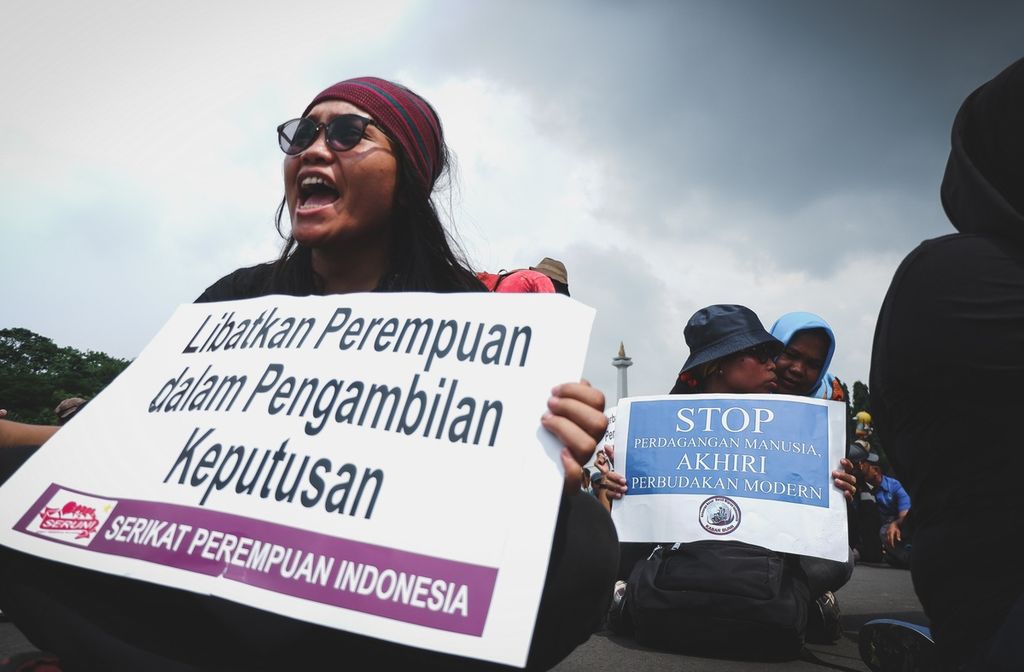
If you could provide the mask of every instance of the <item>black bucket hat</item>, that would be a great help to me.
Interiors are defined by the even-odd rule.
[[[687,323],[684,329],[684,338],[690,350],[690,354],[679,373],[682,373],[734,353],[763,344],[769,344],[774,351],[773,356],[782,351],[784,344],[766,331],[756,314],[746,306],[730,304],[715,304],[697,311]]]

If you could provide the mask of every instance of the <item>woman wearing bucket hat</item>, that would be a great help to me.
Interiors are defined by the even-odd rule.
[[[717,304],[699,310],[690,319],[684,329],[684,338],[690,349],[690,354],[683,366],[670,394],[697,393],[774,393],[778,388],[774,359],[782,350],[783,344],[766,331],[755,313],[743,305]]]
[[[705,393],[774,393],[778,391],[775,359],[783,349],[783,343],[766,331],[756,314],[744,305],[716,304],[697,311],[690,319],[684,329],[684,337],[691,351],[669,394]],[[835,485],[841,489],[846,499],[851,500],[855,490],[855,479],[851,474],[852,464],[844,458],[837,470],[832,472]]]
[[[684,338],[690,349],[690,353],[668,394],[725,393],[775,393],[778,387],[774,360],[783,348],[783,343],[766,331],[757,315],[750,308],[735,304],[716,304],[701,309],[694,313],[684,328]],[[855,479],[848,471],[852,471],[852,464],[843,459],[838,470],[832,472],[835,484],[842,490],[847,500],[851,500],[855,490]],[[611,499],[620,499],[626,490],[625,479],[621,474],[611,471],[611,479],[605,479]],[[620,574],[627,569],[620,564]]]
[[[766,330],[755,313],[748,308],[738,305],[714,305],[697,311],[684,328],[684,336],[691,352],[678,377],[672,393],[774,393],[779,391],[775,362],[786,345]],[[839,637],[838,604],[833,593],[849,581],[854,565],[852,554],[846,563],[800,556],[800,564],[807,577],[811,596],[809,637],[833,641]],[[850,502],[857,489],[851,463],[844,458],[832,475],[836,486],[842,490],[845,498]]]
[[[742,305],[717,304],[698,310],[684,326],[684,339],[691,350],[669,394],[717,393],[774,393],[777,387],[773,358],[782,350],[782,343],[769,334],[753,311]],[[611,505],[611,500],[620,499],[626,492],[625,476],[612,470],[603,480],[602,486],[607,492],[604,501]],[[626,576],[636,559],[631,551],[620,559],[619,578]]]
[[[276,130],[283,160],[284,197],[276,215],[285,243],[277,261],[240,269],[215,282],[197,299],[201,302],[233,300],[276,294],[300,296],[366,292],[420,291],[439,292],[484,291],[442,224],[430,196],[448,169],[448,151],[437,112],[426,100],[404,86],[376,77],[361,77],[336,83],[314,96],[299,117],[282,123]],[[69,669],[311,669],[387,667],[418,669],[496,669],[474,660],[421,650],[290,619],[228,601],[62,565],[0,548],[0,607],[31,640],[59,655]],[[616,559],[616,537],[609,516],[592,498],[567,494],[562,500],[526,668],[543,670],[557,663],[593,633],[607,606]],[[538,424],[561,441],[567,493],[578,493],[582,464],[587,463],[606,427],[603,394],[584,382],[557,385]],[[0,462],[0,483],[19,465]],[[10,425],[19,432],[11,442],[34,436]],[[0,430],[0,450],[6,451]]]
[[[669,394],[725,393],[738,394],[761,393],[775,393],[778,387],[774,359],[783,350],[783,343],[766,331],[757,315],[745,306],[733,304],[716,304],[701,309],[694,313],[684,328],[684,339],[691,350]],[[814,625],[811,635],[822,640],[835,640],[839,634],[838,605],[832,592],[849,581],[853,565],[852,558],[844,563],[799,556],[800,571],[806,575],[811,602],[810,609]],[[651,544],[621,544],[619,577],[629,576],[632,567],[650,553]],[[853,476],[846,471],[853,468],[845,458],[832,474],[835,485],[841,489],[847,500],[852,499],[856,484]],[[624,477],[614,472],[604,478],[614,500],[620,498],[626,489]],[[614,619],[617,605],[613,605],[610,618]]]

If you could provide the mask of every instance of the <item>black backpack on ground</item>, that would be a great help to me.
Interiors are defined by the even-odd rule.
[[[628,581],[626,605],[638,642],[651,647],[740,658],[786,659],[798,656],[803,646],[806,629],[809,592],[806,578],[796,556],[787,556],[762,547],[733,541],[706,540],[657,548],[646,561],[637,562]]]

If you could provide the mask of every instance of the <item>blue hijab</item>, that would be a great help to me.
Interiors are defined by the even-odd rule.
[[[811,388],[812,392],[808,392],[805,396],[828,399],[832,397],[832,382],[834,378],[828,371],[835,349],[835,336],[829,324],[822,318],[815,314],[807,312],[790,312],[782,316],[775,322],[770,331],[772,335],[788,346],[789,342],[797,332],[810,329],[822,329],[828,334],[829,346],[818,380]]]

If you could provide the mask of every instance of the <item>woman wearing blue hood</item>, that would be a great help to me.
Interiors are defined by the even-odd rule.
[[[786,345],[775,361],[779,393],[842,401],[846,401],[840,380],[828,372],[835,349],[835,336],[829,324],[818,315],[807,312],[791,312],[780,317],[771,328],[771,334]]]
[[[778,393],[840,401],[846,401],[841,382],[828,371],[835,349],[835,336],[828,322],[816,314],[800,311],[783,314],[771,328],[771,334],[785,345],[775,360]],[[820,596],[810,613],[828,628],[832,628],[829,635],[834,641],[842,633],[838,628],[838,605],[834,593],[850,580],[854,564],[852,554],[846,563],[812,558],[802,558],[802,565],[812,585],[820,586]]]

